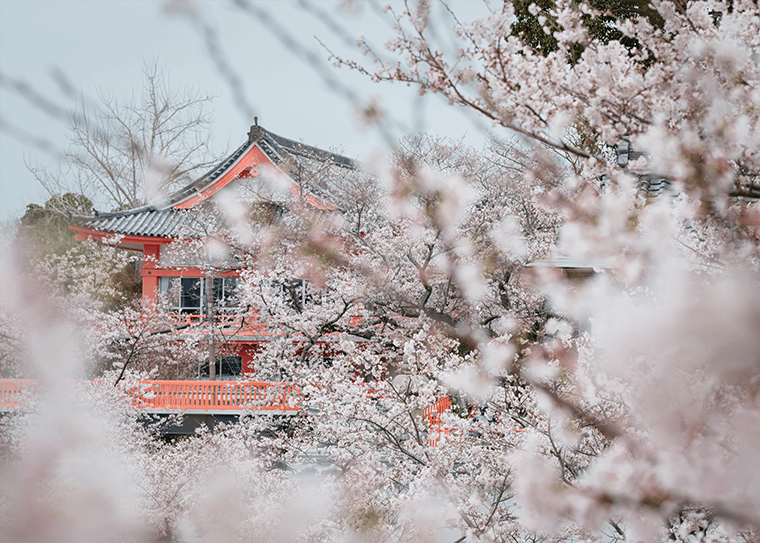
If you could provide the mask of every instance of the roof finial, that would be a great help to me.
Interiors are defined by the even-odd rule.
[[[256,115],[254,118],[254,125],[252,125],[248,134],[249,142],[254,142],[260,139],[263,135],[263,130],[258,124],[258,118]]]

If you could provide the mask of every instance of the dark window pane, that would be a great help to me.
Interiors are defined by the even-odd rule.
[[[159,277],[159,289],[161,294],[168,303],[172,311],[177,311],[180,307],[180,298],[181,294],[180,279],[179,277]]]
[[[240,278],[236,277],[226,277],[225,280],[225,297],[229,299],[235,299],[238,295],[238,288],[240,284]]]
[[[216,364],[216,377],[237,377],[242,375],[242,356],[225,356],[217,359]],[[200,371],[200,377],[209,377],[209,367],[208,362],[201,364]]]
[[[181,285],[180,308],[183,312],[200,313],[201,303],[201,280],[197,278],[181,278]]]
[[[242,375],[242,356],[226,356],[220,358],[220,362],[221,368],[220,375],[224,375],[237,376]]]
[[[215,305],[223,301],[225,297],[224,294],[224,278],[213,278],[213,298]]]
[[[214,278],[214,303],[217,308],[234,307],[238,305],[237,296],[237,289],[239,282],[239,278],[235,277],[224,277],[222,278]]]

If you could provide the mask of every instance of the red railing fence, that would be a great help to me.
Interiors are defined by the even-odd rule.
[[[436,447],[440,440],[441,435],[450,435],[450,429],[443,427],[441,415],[449,410],[452,404],[449,396],[441,396],[434,403],[424,409],[424,418],[428,420],[430,424],[430,429],[429,446]]]
[[[16,408],[22,405],[24,397],[32,394],[38,385],[37,381],[26,379],[0,379],[0,409]]]
[[[143,380],[135,382],[127,382],[123,385],[124,389],[132,398],[132,406],[150,412],[241,412],[246,411],[291,414],[297,412],[303,397],[300,387],[294,384],[285,382],[231,381],[190,381]],[[35,380],[22,380],[0,379],[0,409],[9,409],[21,407],[24,403],[24,396],[33,393],[38,384]],[[443,427],[441,415],[450,409],[451,401],[449,397],[441,396],[424,409],[424,418],[429,421],[430,427],[429,445],[433,447],[438,445],[441,435],[448,435],[450,430]]]
[[[146,380],[134,382],[128,382],[123,385],[124,389],[132,398],[132,403],[136,408],[148,411],[202,411],[207,412],[242,411],[246,410],[288,413],[297,411],[302,395],[299,387],[291,383],[279,382],[195,381],[173,381]],[[22,408],[24,396],[33,392],[39,384],[33,380],[0,379],[0,409]]]
[[[302,395],[299,387],[291,383],[279,382],[198,381],[154,381],[139,381],[126,391],[132,396],[135,407],[148,410],[185,411],[238,411],[243,410],[291,412],[297,411]]]

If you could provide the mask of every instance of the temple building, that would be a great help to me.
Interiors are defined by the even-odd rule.
[[[200,240],[219,230],[220,222],[226,221],[225,214],[206,212],[211,208],[240,200],[240,193],[254,187],[269,194],[260,202],[269,206],[269,212],[278,213],[276,191],[298,196],[309,205],[327,212],[338,209],[325,194],[327,179],[320,180],[315,173],[326,166],[342,174],[356,173],[356,164],[349,158],[276,135],[255,123],[241,146],[203,176],[167,197],[162,202],[124,211],[98,214],[94,217],[77,217],[71,226],[80,242],[89,238],[142,253],[142,299],[145,310],[157,307],[160,295],[169,302],[178,326],[213,321],[216,333],[224,338],[215,353],[216,366],[201,369],[199,377],[230,379],[253,375],[252,359],[259,343],[275,332],[266,323],[241,321],[235,302],[242,266],[233,260],[212,267],[203,259],[177,253],[177,242]],[[309,183],[304,183],[304,169],[309,170]],[[234,225],[222,225],[233,230]],[[301,292],[306,295],[302,284]]]

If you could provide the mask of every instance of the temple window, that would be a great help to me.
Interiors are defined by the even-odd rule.
[[[170,309],[179,313],[200,314],[205,313],[206,303],[206,283],[205,278],[163,277],[159,279],[159,292],[168,302]],[[214,309],[216,313],[223,313],[239,307],[238,289],[240,284],[240,277],[218,277],[213,279],[213,295]]]

